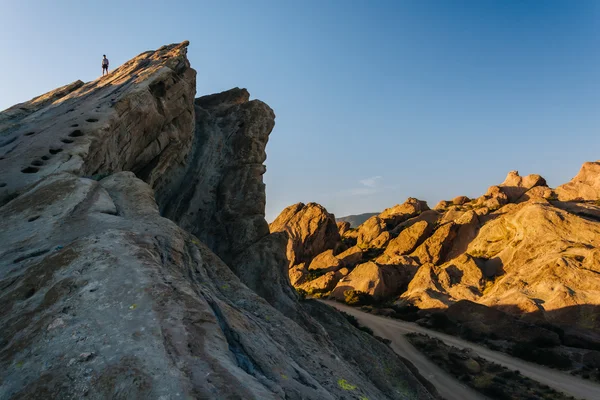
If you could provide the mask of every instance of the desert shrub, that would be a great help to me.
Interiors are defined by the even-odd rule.
[[[551,349],[539,348],[534,347],[531,343],[517,343],[511,347],[511,354],[514,356],[525,360],[555,368],[562,369],[567,369],[572,366],[572,362],[570,358]]]
[[[502,385],[495,383],[482,389],[481,392],[493,399],[502,400],[512,400],[512,397]]]
[[[419,319],[418,312],[419,308],[411,304],[401,305],[395,305],[393,304],[389,306],[396,312],[393,316],[395,318],[401,319],[409,322],[413,322]]]
[[[454,330],[456,328],[456,324],[447,317],[447,315],[442,312],[434,312],[429,316],[429,320],[430,326],[434,329],[444,331]]]
[[[347,305],[354,306],[370,305],[374,302],[372,296],[368,294],[361,291],[353,290],[348,290],[344,292],[344,300]]]
[[[555,347],[556,345],[555,341],[550,338],[551,337],[543,336],[538,336],[529,342],[533,345],[533,346],[541,348],[546,348]]]
[[[374,335],[373,331],[369,327],[363,326],[359,326],[358,329],[371,335]]]
[[[357,328],[361,327],[360,326],[357,319],[352,315],[342,311],[339,311],[346,319],[350,324]]]
[[[307,295],[307,294],[306,290],[298,288],[296,288],[296,292],[298,293],[300,301],[301,300],[305,300]]]

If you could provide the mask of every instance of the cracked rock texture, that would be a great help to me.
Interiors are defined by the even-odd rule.
[[[240,89],[195,99],[195,73],[186,59],[187,41],[141,54],[106,77],[88,83],[76,82],[0,113],[0,221],[0,399],[107,399],[342,399],[433,399],[417,378],[387,346],[351,326],[342,315],[316,301],[299,301],[289,285],[286,232],[270,234],[264,218],[264,149],[275,119],[272,110]]]

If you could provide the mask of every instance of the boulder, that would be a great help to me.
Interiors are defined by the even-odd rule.
[[[335,271],[330,271],[317,278],[302,284],[299,288],[308,292],[309,293],[325,293],[330,291],[334,289],[339,280],[344,276],[343,273],[339,273]]]
[[[383,232],[376,238],[370,243],[370,247],[373,248],[377,249],[381,249],[385,248],[388,244],[391,238],[390,232],[386,231],[384,232]]]
[[[384,221],[387,225],[392,228],[396,226],[400,223],[418,215],[422,212],[429,210],[429,208],[426,202],[415,198],[408,198],[404,203],[384,210],[379,216],[380,219]]]
[[[583,164],[579,172],[572,180],[567,183],[557,187],[555,190],[559,200],[563,201],[582,200],[600,200],[600,160],[595,162],[587,162]]]
[[[302,263],[289,268],[289,276],[290,282],[292,286],[296,287],[306,282],[306,276],[308,273],[304,263]]]
[[[447,255],[447,259],[450,260],[461,255],[461,254],[465,253],[469,245],[476,237],[479,230],[480,223],[478,215],[473,210],[466,212],[455,221],[458,226],[458,229],[455,237],[452,243],[452,247]]]
[[[352,267],[359,263],[362,259],[363,255],[363,251],[359,246],[354,246],[339,254],[336,256],[342,263],[345,267]]]
[[[357,232],[357,245],[366,247],[382,233],[386,230],[386,224],[382,219],[377,216],[373,216],[366,221],[358,227]]]
[[[345,233],[351,229],[351,226],[349,222],[345,221],[338,221],[337,223],[338,231],[340,235],[340,236],[344,236]]]
[[[460,206],[471,201],[467,196],[457,196],[452,200],[452,204],[455,205]]]
[[[316,256],[310,263],[308,269],[311,270],[315,270],[323,272],[334,271],[340,269],[343,265],[342,261],[333,255],[333,250],[330,249]]]
[[[521,177],[517,171],[510,171],[505,180],[500,186],[502,190],[507,196],[509,202],[516,202],[521,196],[534,187],[547,187],[545,179],[539,175],[535,174],[531,174],[524,177]]]
[[[395,266],[381,266],[373,262],[368,262],[359,265],[346,276],[342,278],[332,292],[332,296],[339,300],[344,300],[344,292],[351,290],[360,291],[368,294],[372,296],[377,300],[385,299],[397,294],[401,287],[407,284],[406,274],[402,274],[402,268]]]
[[[449,222],[441,226],[412,253],[411,256],[418,260],[420,264],[429,263],[438,264],[444,262],[448,253],[451,249],[453,241],[458,231],[459,225],[453,222]]]
[[[434,210],[442,211],[453,205],[452,201],[442,200],[437,203],[437,204],[434,208]]]
[[[409,254],[427,238],[433,229],[433,226],[426,221],[420,221],[403,230],[396,238],[392,239],[385,250],[384,254],[390,257],[401,255]]]
[[[287,246],[287,255],[290,267],[299,263],[305,262],[309,263],[316,256],[326,250],[335,249],[340,246],[341,241],[334,215],[328,213],[326,209],[320,205],[315,203],[309,203],[307,204],[300,203],[287,207],[269,226],[271,232],[287,232],[289,238]]]

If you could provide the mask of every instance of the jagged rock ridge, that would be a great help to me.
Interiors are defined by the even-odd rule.
[[[355,229],[344,229],[342,237],[343,246],[326,258],[316,255],[315,259],[329,260],[320,266],[319,271],[328,271],[323,275],[293,267],[290,272],[296,287],[315,295],[332,296],[343,301],[346,291],[357,290],[372,295],[376,300],[397,301],[398,306],[409,303],[424,309],[444,309],[461,300],[468,300],[522,316],[526,319],[557,324],[567,329],[577,328],[592,335],[600,328],[599,321],[591,310],[600,307],[600,183],[600,162],[586,163],[572,181],[553,190],[547,186],[546,181],[539,175],[520,176],[517,171],[511,171],[502,184],[490,187],[484,195],[473,200],[461,195],[450,201],[442,201],[432,210],[416,199],[411,199],[370,218]],[[353,262],[344,262],[351,253]],[[346,270],[343,274],[337,273],[343,266]]]
[[[351,327],[341,315],[316,302],[298,302],[287,281],[286,233],[269,234],[259,206],[265,197],[262,182],[264,149],[275,116],[265,104],[248,100],[247,92],[239,89],[195,100],[195,71],[188,65],[185,42],[141,54],[109,75],[93,82],[72,84],[0,113],[0,217],[4,223],[0,235],[0,373],[0,398],[112,398],[145,399],[174,398],[315,399],[354,398],[428,399],[432,396],[387,346]]]

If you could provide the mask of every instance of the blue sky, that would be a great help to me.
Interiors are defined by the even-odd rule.
[[[284,206],[300,201],[317,201],[337,215],[383,210],[412,196],[434,203],[459,195],[478,196],[515,168],[522,174],[539,173],[554,187],[574,177],[583,162],[600,158],[600,1],[496,1],[484,0],[366,1],[358,0],[332,1],[94,1],[0,1],[0,48],[2,52],[0,110],[77,79],[91,80],[99,76],[101,54],[108,54],[113,68],[143,51],[190,39],[189,58],[198,75],[198,96],[239,86],[248,88],[253,97],[267,102],[277,113],[276,125],[267,149],[267,219],[273,219]]]

